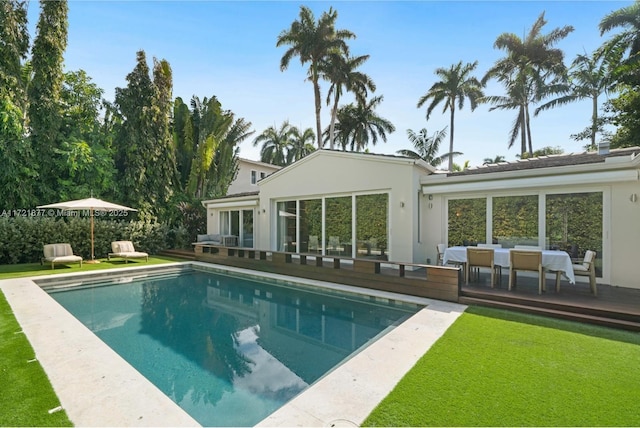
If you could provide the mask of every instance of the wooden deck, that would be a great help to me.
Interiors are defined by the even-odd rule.
[[[560,292],[556,292],[554,279],[550,274],[546,283],[546,291],[541,295],[537,295],[537,278],[519,276],[517,288],[508,292],[508,273],[503,272],[498,285],[490,287],[488,273],[481,272],[478,281],[465,285],[462,281],[458,268],[383,261],[370,259],[352,259],[343,257],[302,255],[291,253],[264,251],[224,247],[207,247],[195,252],[166,252],[172,255],[220,264],[357,286],[468,304],[494,307],[636,331],[640,331],[640,289],[631,289],[599,284],[597,297],[591,294],[587,283],[570,284],[566,281],[562,282]]]

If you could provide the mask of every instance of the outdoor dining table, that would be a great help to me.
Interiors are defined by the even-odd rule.
[[[552,250],[542,250],[542,264],[546,271],[561,271],[571,284],[575,284],[575,278],[572,261],[568,253],[564,251]],[[467,263],[467,247],[463,246],[456,246],[445,249],[443,260],[443,266],[450,262],[458,262]],[[509,248],[494,248],[494,264],[508,269],[510,263]]]

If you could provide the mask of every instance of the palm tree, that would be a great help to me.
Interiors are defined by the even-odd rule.
[[[601,21],[599,25],[601,36],[605,33],[617,28],[622,28],[623,31],[613,36],[603,47],[605,52],[622,56],[625,52],[629,53],[627,59],[621,62],[620,66],[617,71],[618,76],[627,83],[638,84],[638,74],[637,65],[640,58],[640,16],[640,2],[637,0],[633,4],[614,11],[605,16]]]
[[[287,153],[287,164],[290,164],[301,159],[306,156],[312,153],[315,149],[313,142],[315,138],[315,135],[312,128],[306,128],[302,133],[298,127],[292,127],[290,138],[290,144]]]
[[[590,131],[589,133],[591,142],[590,145],[591,150],[596,148],[596,135],[599,129],[598,104],[598,99],[601,94],[607,92],[612,86],[611,60],[605,56],[604,51],[596,51],[591,55],[583,54],[577,55],[572,64],[569,71],[569,83],[565,85],[557,85],[561,96],[542,105],[535,110],[536,117],[540,111],[546,110],[557,106],[584,99],[591,99],[592,103],[592,110]]]
[[[375,84],[367,74],[355,70],[368,59],[370,55],[364,55],[356,57],[350,57],[344,54],[340,51],[332,51],[322,63],[320,67],[324,78],[332,83],[327,94],[327,105],[329,105],[333,95],[333,104],[331,112],[331,121],[329,131],[329,137],[330,149],[334,149],[335,133],[335,124],[337,116],[338,104],[344,90],[349,91],[354,93],[358,102],[364,103],[369,91],[374,92],[376,88]]]
[[[549,85],[560,83],[566,72],[563,60],[563,51],[552,46],[573,31],[573,26],[558,27],[547,34],[540,33],[546,22],[543,11],[534,23],[531,29],[524,39],[512,33],[504,33],[498,36],[493,47],[506,51],[506,57],[499,60],[488,70],[482,81],[484,85],[489,79],[494,78],[503,84],[507,90],[507,96],[487,97],[483,100],[495,105],[490,111],[496,109],[518,109],[518,115],[511,132],[509,147],[512,146],[519,132],[521,136],[521,153],[528,152],[533,154],[531,135],[529,107],[530,103],[540,101],[543,95],[550,92]]]
[[[255,138],[253,142],[254,147],[255,147],[262,143],[262,147],[260,153],[262,162],[269,163],[280,166],[287,166],[287,151],[291,144],[292,140],[293,127],[289,123],[288,121],[285,121],[278,130],[274,126],[268,128]]]
[[[322,131],[320,118],[321,104],[321,97],[319,84],[320,72],[320,65],[330,52],[339,51],[348,54],[349,50],[345,40],[355,38],[354,34],[347,30],[336,30],[334,26],[338,13],[331,7],[328,12],[324,12],[317,23],[311,10],[305,6],[301,6],[300,10],[299,19],[293,22],[289,30],[283,30],[278,37],[276,47],[286,45],[290,46],[281,59],[280,68],[282,72],[287,69],[290,61],[293,57],[298,56],[302,64],[309,63],[307,78],[312,82],[314,90],[316,125],[317,140],[318,148],[322,148]]]
[[[472,112],[477,106],[478,102],[483,96],[482,85],[478,79],[470,75],[473,70],[477,67],[478,62],[463,64],[461,60],[458,64],[452,65],[449,69],[441,68],[436,69],[435,74],[442,79],[433,84],[426,94],[421,97],[417,105],[418,108],[422,107],[427,101],[432,100],[427,109],[426,117],[427,121],[435,107],[443,101],[445,102],[443,113],[450,110],[450,127],[451,131],[450,135],[449,154],[449,172],[453,171],[453,158],[454,124],[456,105],[460,109],[464,107],[465,98],[469,100]]]
[[[391,133],[395,131],[395,126],[388,120],[379,116],[375,113],[375,109],[383,100],[383,96],[376,96],[366,103],[349,104],[340,108],[337,114],[338,122],[336,125],[336,131],[337,139],[345,152],[349,146],[351,151],[362,151],[366,149],[369,144],[376,145],[379,136],[385,143],[387,140],[387,133]]]
[[[505,156],[501,155],[498,155],[494,158],[485,158],[483,161],[483,165],[492,164],[497,164],[503,162],[507,161],[506,160]]]
[[[430,137],[426,128],[423,128],[417,133],[410,129],[407,130],[407,136],[410,142],[413,144],[415,151],[403,149],[396,152],[398,154],[415,159],[421,159],[433,166],[437,167],[441,165],[443,161],[449,157],[449,153],[438,155],[440,144],[446,136],[446,128],[436,132]],[[459,152],[455,152],[454,156],[463,155]]]

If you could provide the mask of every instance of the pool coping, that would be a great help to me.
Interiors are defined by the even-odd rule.
[[[38,360],[47,374],[62,405],[75,426],[200,426],[197,422],[54,300],[35,281],[81,278],[92,274],[80,272],[75,273],[0,280],[0,285],[24,333],[33,347]],[[305,279],[304,284],[352,292],[361,292],[381,298],[398,300],[427,305],[423,309],[319,380],[261,422],[256,426],[331,426],[360,425],[377,404],[388,394],[402,377],[447,329],[465,309],[466,305]],[[186,268],[193,266],[252,275],[265,276],[277,280],[295,282],[297,278],[207,263],[190,261],[148,266],[139,266],[95,272],[102,275],[155,271],[159,268]]]

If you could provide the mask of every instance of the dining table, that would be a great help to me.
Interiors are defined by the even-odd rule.
[[[565,251],[553,250],[540,250],[542,254],[542,265],[545,270],[557,272],[560,271],[563,275],[571,284],[575,284],[575,276],[573,268],[573,263],[569,254]],[[450,262],[467,263],[467,246],[455,246],[445,249],[443,257],[443,266]],[[510,248],[494,248],[494,264],[504,268],[508,268],[510,264]]]

